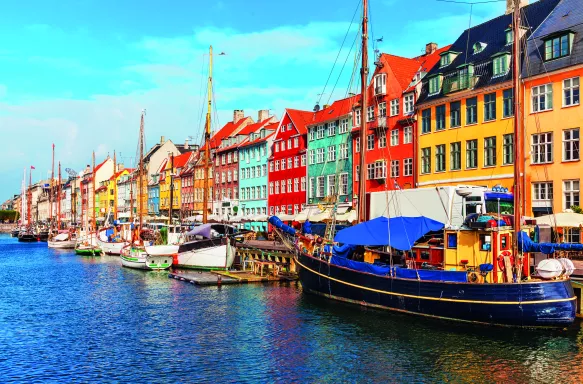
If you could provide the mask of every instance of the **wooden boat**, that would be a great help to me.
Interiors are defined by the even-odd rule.
[[[169,268],[172,264],[172,255],[162,255],[150,254],[146,251],[146,247],[138,244],[128,245],[122,249],[120,257],[122,265],[129,268],[145,270],[164,270]]]
[[[104,254],[108,255],[119,256],[123,248],[130,244],[125,239],[131,237],[131,231],[129,227],[132,223],[121,223],[117,226],[121,229],[117,232],[114,227],[106,228],[101,229],[98,233],[96,241],[99,247],[100,247]]]
[[[204,224],[185,234],[190,240],[179,246],[176,258],[176,267],[183,268],[210,270],[226,270],[230,269],[234,261],[236,253],[235,240],[235,228],[231,226],[222,224]]]
[[[39,241],[38,236],[35,232],[30,229],[26,229],[28,230],[21,231],[18,235],[18,241],[21,242],[37,242]]]
[[[75,253],[79,255],[86,256],[98,256],[102,254],[102,250],[97,244],[96,238],[97,238],[95,233],[88,234],[88,235],[78,239],[75,246]]]
[[[48,248],[65,249],[74,249],[77,241],[75,233],[68,232],[64,232],[56,235],[48,241]]]

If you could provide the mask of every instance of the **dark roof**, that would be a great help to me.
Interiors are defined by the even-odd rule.
[[[580,0],[562,0],[555,8],[552,12],[529,38],[527,43],[528,65],[523,66],[523,77],[533,76],[544,73],[583,63],[583,44],[581,44],[583,37],[583,7]],[[544,62],[544,41],[547,36],[561,31],[571,31],[575,33],[575,37],[570,55],[565,57]]]
[[[512,14],[505,14],[465,30],[451,46],[450,51],[459,53],[455,59],[446,67],[441,67],[437,63],[424,79],[423,86],[418,103],[439,99],[444,97],[442,90],[436,95],[428,96],[428,79],[434,75],[442,74],[445,79],[457,73],[459,66],[466,64],[474,64],[474,75],[480,77],[473,89],[494,85],[508,81],[512,78],[511,70],[504,76],[492,77],[493,72],[492,55],[503,53],[511,53],[513,44],[506,44],[506,30],[512,25]],[[561,0],[541,0],[522,7],[522,25],[527,28],[527,36],[534,32]],[[479,42],[487,45],[481,52],[474,54],[474,45]]]

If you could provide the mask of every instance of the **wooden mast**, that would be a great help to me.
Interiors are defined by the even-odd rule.
[[[51,229],[54,225],[53,220],[53,203],[54,185],[53,180],[54,182],[54,166],[55,150],[55,146],[53,142],[52,147],[52,157],[51,178],[50,182],[49,201],[49,217],[50,225]]]
[[[92,214],[93,228],[95,231],[97,227],[96,222],[96,211],[95,213],[96,205],[96,195],[95,197],[96,192],[95,183],[96,183],[95,164],[95,153],[93,150],[92,157]]]
[[[208,217],[209,181],[210,140],[211,134],[211,120],[212,98],[212,45],[209,48],[209,71],[207,95],[208,95],[208,104],[206,118],[205,129],[204,152],[204,176],[202,222],[207,224]]]
[[[170,190],[170,194],[169,215],[169,226],[172,225],[173,207],[173,200],[174,196],[173,192],[174,192],[173,182],[174,162],[174,153],[171,153],[170,156],[171,165],[170,170],[170,186],[169,184]]]
[[[61,198],[62,190],[61,169],[61,164],[59,160],[58,167],[58,173],[57,200],[57,231],[60,230],[61,226]]]
[[[116,178],[117,172],[116,152],[114,149],[114,173],[113,182],[114,186],[113,187],[114,192],[113,217],[113,221],[117,220],[117,176]]]
[[[27,192],[27,224],[29,227],[33,224],[31,222],[32,218],[31,216],[32,200],[32,165],[29,171],[29,186]]]
[[[518,253],[518,235],[521,230],[521,203],[522,199],[521,182],[521,176],[523,156],[523,131],[521,125],[522,120],[520,113],[520,46],[520,0],[514,0],[513,21],[512,31],[513,35],[513,56],[512,54],[513,72],[514,102],[514,169],[514,226],[514,236],[513,249],[514,255],[517,255],[516,262],[517,277],[520,282],[523,262],[523,255]]]
[[[139,212],[138,214],[139,220],[139,224],[140,232],[142,227],[143,213],[143,162],[144,150],[143,152],[144,145],[143,141],[144,137],[144,122],[145,110],[142,110],[140,128],[139,146],[138,179],[137,183],[138,189],[138,207]]]
[[[368,0],[363,0],[362,40],[361,90],[361,112],[360,116],[361,120],[360,129],[360,145],[359,178],[358,222],[362,222],[366,220],[366,167],[365,154],[366,130],[367,126],[366,122],[368,73],[368,9]]]

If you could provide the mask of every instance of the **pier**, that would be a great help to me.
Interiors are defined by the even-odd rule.
[[[250,271],[213,271],[209,272],[205,271],[175,271],[169,273],[167,277],[201,286],[214,286],[238,284],[261,283],[284,281],[292,281],[297,279],[296,275],[279,274],[275,275],[265,273],[261,275],[255,274]]]

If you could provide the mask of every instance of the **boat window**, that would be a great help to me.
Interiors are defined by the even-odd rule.
[[[453,249],[457,248],[457,233],[448,233],[447,236],[447,244],[448,248],[452,248]]]
[[[508,250],[509,248],[509,235],[507,234],[503,234],[505,235],[500,235],[500,240],[501,250]]]
[[[499,210],[501,215],[502,214],[507,214],[509,215],[514,214],[514,205],[512,201],[505,200],[500,200],[500,205],[498,208],[498,200],[486,200],[486,212],[495,213]]]
[[[430,255],[429,251],[421,251],[421,260],[428,260],[430,259]]]
[[[489,235],[484,234],[480,234],[479,242],[480,250],[483,251],[490,251],[491,249],[491,236]]]

